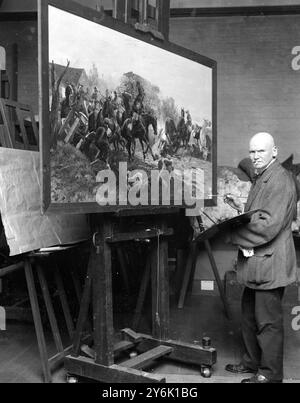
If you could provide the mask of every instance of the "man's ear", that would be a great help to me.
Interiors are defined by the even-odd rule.
[[[274,158],[277,157],[278,154],[278,150],[276,146],[274,146],[273,149],[273,156]]]

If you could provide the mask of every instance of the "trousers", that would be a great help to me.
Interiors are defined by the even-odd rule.
[[[243,294],[242,301],[242,333],[245,349],[245,353],[243,357],[242,362],[245,366],[254,370],[263,375],[270,380],[279,381],[283,380],[283,360],[284,338],[284,331],[282,301],[284,293],[284,288],[279,288],[271,290],[255,290],[246,287]]]

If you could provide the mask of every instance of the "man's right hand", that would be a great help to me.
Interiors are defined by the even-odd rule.
[[[238,211],[240,213],[242,213],[244,209],[244,206],[239,197],[235,196],[231,194],[226,194],[224,197],[224,203],[228,204],[230,206],[234,209]]]

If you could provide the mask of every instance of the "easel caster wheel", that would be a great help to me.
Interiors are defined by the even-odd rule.
[[[139,354],[135,351],[131,351],[133,352],[130,352],[129,356],[131,357],[129,358],[134,358]]]
[[[69,384],[72,384],[79,383],[79,379],[75,376],[73,375],[67,374],[66,378],[66,382]]]
[[[201,376],[205,378],[210,378],[212,375],[212,369],[210,367],[206,366],[201,366]]]

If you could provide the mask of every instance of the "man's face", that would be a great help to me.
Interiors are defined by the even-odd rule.
[[[276,148],[273,144],[269,142],[264,140],[254,139],[255,140],[251,140],[250,145],[249,152],[250,158],[255,169],[262,169],[268,166],[268,165],[277,154],[277,152]]]

